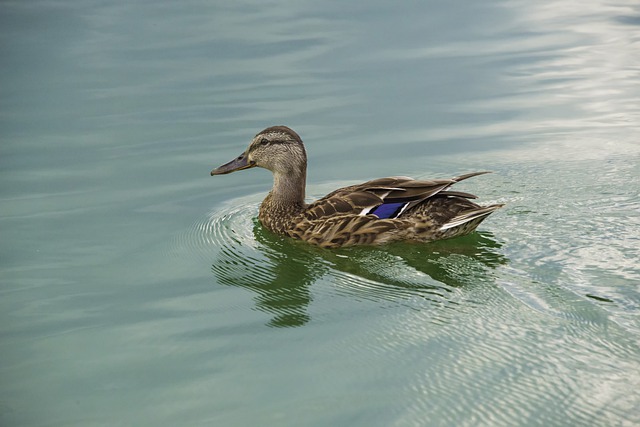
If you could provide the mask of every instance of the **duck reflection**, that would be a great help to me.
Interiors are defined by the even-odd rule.
[[[220,283],[245,288],[256,293],[255,302],[256,308],[274,316],[268,325],[274,327],[295,327],[303,325],[309,321],[307,309],[311,300],[309,288],[317,279],[325,273],[326,268],[311,254],[302,250],[289,239],[274,235],[255,222],[254,233],[258,245],[254,248],[245,248],[233,241],[233,246],[223,246],[215,262],[212,266],[212,270]]]
[[[316,280],[328,274],[343,273],[381,285],[373,289],[367,291],[375,293],[377,298],[384,299],[399,295],[409,295],[441,301],[452,289],[490,279],[492,269],[509,261],[498,249],[502,246],[489,232],[478,232],[459,238],[426,244],[399,243],[378,247],[361,247],[332,250],[321,249],[290,239],[275,235],[264,228],[256,221],[253,229],[257,245],[251,248],[243,247],[235,242],[223,246],[211,268],[219,283],[248,289],[256,293],[255,300],[256,308],[274,316],[267,326],[278,327],[300,327],[310,320],[308,308],[312,299],[310,287]]]

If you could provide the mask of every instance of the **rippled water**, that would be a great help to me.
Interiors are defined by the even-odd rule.
[[[0,424],[37,426],[144,425],[640,425],[640,107],[640,10],[636,2],[510,1],[427,3],[412,6],[393,3],[235,2],[68,2],[4,2],[0,7],[0,88],[0,279]],[[475,170],[494,171],[459,184],[461,190],[478,194],[482,204],[505,203],[474,235],[442,242],[324,250],[271,234],[256,222],[258,207],[272,179],[266,171],[253,170],[211,179],[210,169],[238,155],[257,131],[274,124],[288,124],[301,134],[310,156],[307,196],[313,200],[340,186],[382,176],[448,177]]]

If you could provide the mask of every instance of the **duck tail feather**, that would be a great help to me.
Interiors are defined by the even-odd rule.
[[[449,229],[460,226],[469,222],[477,220],[482,220],[496,210],[504,206],[504,204],[496,204],[469,211],[465,211],[451,219],[440,227],[440,231],[448,230]]]
[[[465,174],[452,178],[453,181],[458,182],[476,176],[485,174],[492,173],[491,171],[481,171],[477,172],[474,172]]]

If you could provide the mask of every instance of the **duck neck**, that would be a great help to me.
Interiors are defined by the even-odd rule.
[[[273,187],[269,195],[272,203],[288,208],[292,211],[296,211],[296,208],[300,208],[304,207],[304,203],[306,182],[306,169],[295,173],[287,173],[287,174],[275,172],[273,175],[274,181]]]
[[[274,184],[272,189],[260,206],[259,219],[264,226],[274,232],[284,234],[291,228],[291,219],[303,211],[306,206],[304,202],[305,195],[306,173],[304,169],[299,173],[290,174],[285,174],[274,172]]]

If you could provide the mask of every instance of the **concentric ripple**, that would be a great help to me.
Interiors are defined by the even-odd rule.
[[[254,218],[257,213],[258,205],[254,198],[235,199],[233,203],[229,203],[218,209],[212,211],[206,216],[197,220],[188,230],[176,238],[173,249],[174,254],[184,252],[208,260],[219,251],[231,247],[250,247],[255,246],[255,239],[252,231],[254,226]]]

